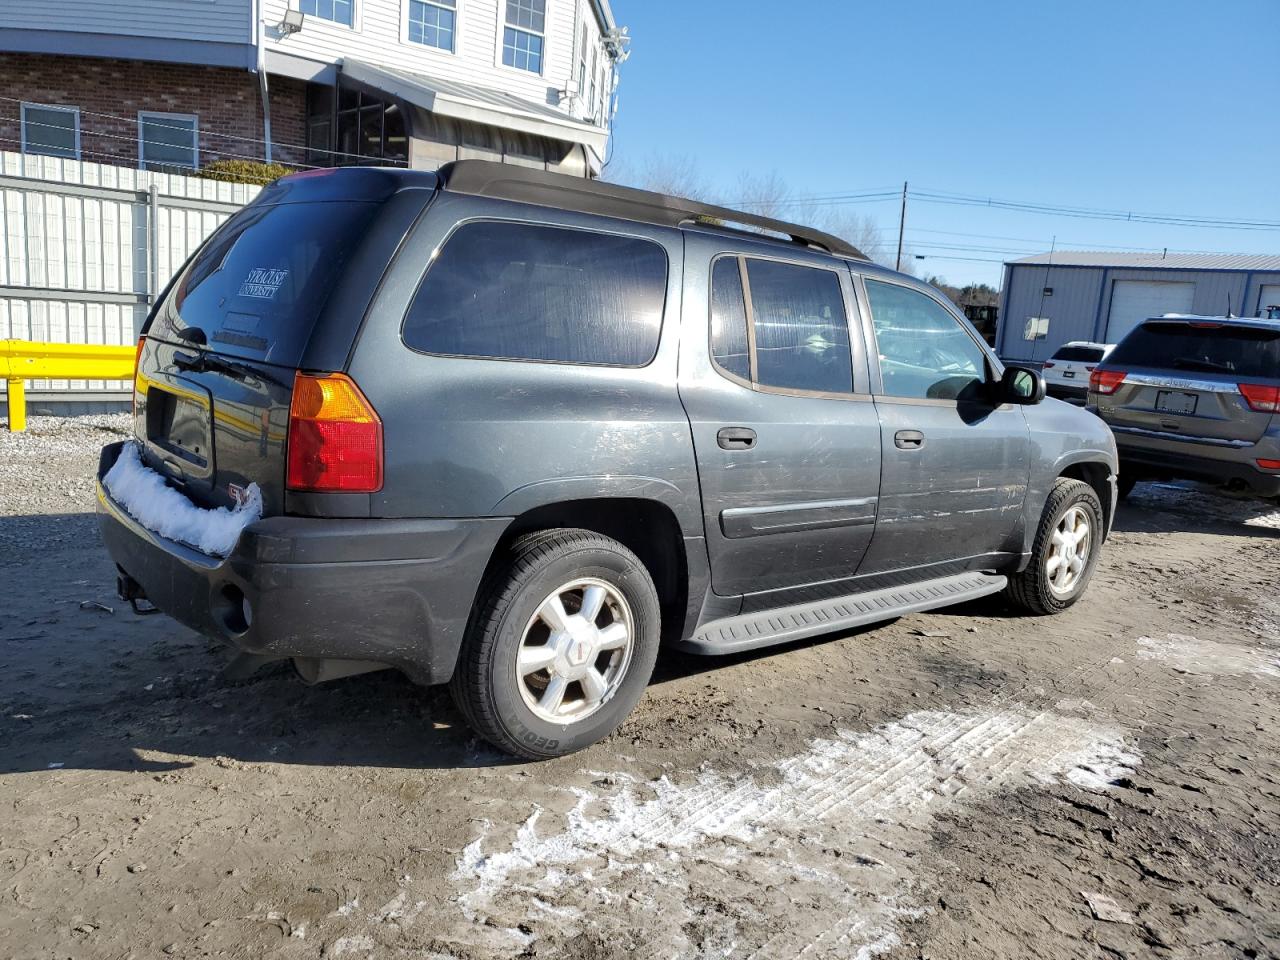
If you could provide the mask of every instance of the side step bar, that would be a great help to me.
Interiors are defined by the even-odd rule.
[[[979,572],[967,572],[903,587],[895,587],[713,620],[700,627],[693,637],[675,644],[678,649],[694,654],[715,655],[744,651],[892,619],[903,615],[956,604],[996,593],[1006,587],[1007,577]]]

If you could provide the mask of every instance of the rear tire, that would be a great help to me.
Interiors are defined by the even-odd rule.
[[[1016,604],[1034,615],[1059,614],[1074,604],[1084,592],[1095,566],[1105,528],[1101,503],[1094,489],[1080,480],[1059,477],[1047,498],[1033,546],[1031,560],[1026,569],[1010,578],[1005,594]]]
[[[1117,480],[1117,494],[1118,500],[1122,501],[1127,500],[1136,485],[1137,479],[1130,474],[1121,474]]]
[[[561,529],[535,532],[516,540],[505,560],[484,583],[450,686],[452,697],[469,725],[485,740],[508,753],[531,759],[543,759],[578,751],[615,731],[641,698],[651,676],[659,645],[661,616],[658,596],[649,573],[632,551],[608,537],[587,530]]]

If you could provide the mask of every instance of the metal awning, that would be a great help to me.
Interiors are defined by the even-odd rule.
[[[586,146],[599,158],[604,158],[609,132],[604,128],[575,120],[550,106],[538,104],[504,92],[435,78],[346,58],[340,72],[350,79],[442,116],[509,129],[524,133]]]

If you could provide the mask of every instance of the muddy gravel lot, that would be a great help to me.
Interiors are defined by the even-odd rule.
[[[646,698],[620,733],[582,754],[539,764],[513,762],[471,738],[443,690],[421,689],[388,672],[308,688],[281,666],[234,684],[219,677],[226,652],[161,616],[137,618],[113,596],[113,569],[98,541],[90,481],[100,446],[126,426],[112,417],[68,421],[34,418],[26,436],[0,435],[0,958],[300,957],[535,958],[676,957],[777,958],[1280,957],[1280,506],[1176,486],[1142,485],[1124,506],[1088,596],[1063,617],[1021,618],[998,599],[721,661],[665,653]]]

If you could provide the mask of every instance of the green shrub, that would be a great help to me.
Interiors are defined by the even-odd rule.
[[[285,175],[295,172],[292,168],[279,163],[237,159],[219,159],[206,165],[199,170],[196,175],[202,178],[226,182],[265,186]]]

